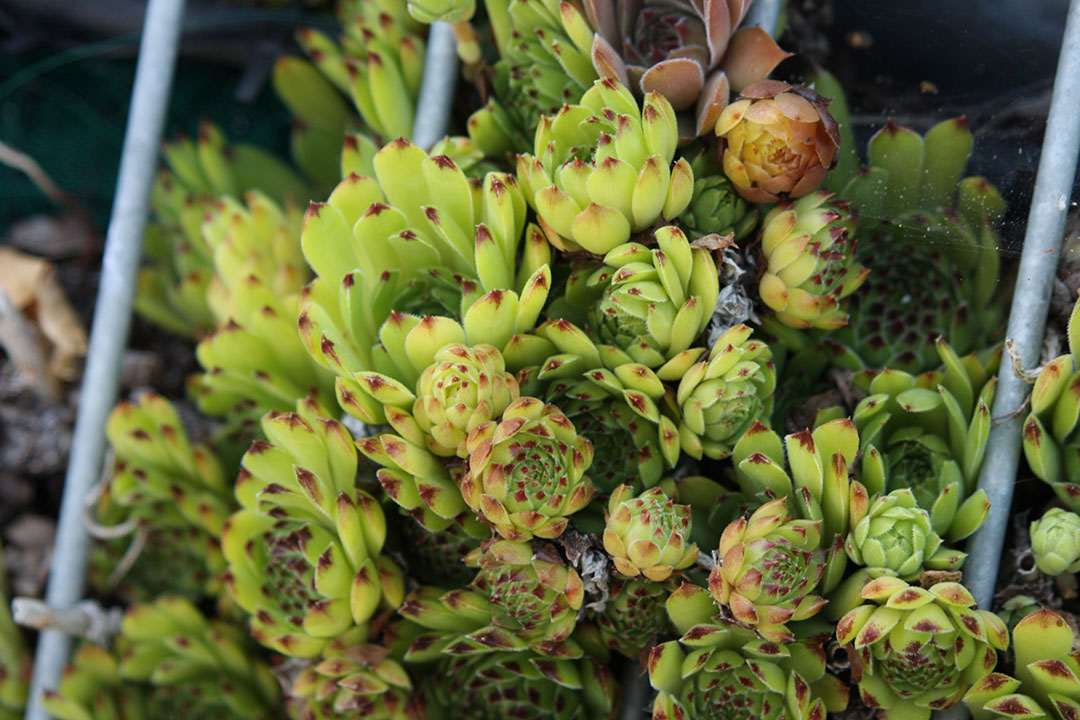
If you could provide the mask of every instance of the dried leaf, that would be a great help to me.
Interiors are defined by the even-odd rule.
[[[57,381],[72,381],[77,376],[79,361],[87,352],[87,336],[78,317],[65,296],[56,278],[54,265],[42,259],[30,256],[8,247],[0,247],[0,288],[12,306],[0,324],[0,342],[20,367],[34,375],[41,377],[47,392],[55,396]],[[42,364],[39,354],[47,351],[48,361]],[[42,341],[47,341],[47,348],[42,348]]]
[[[689,245],[693,248],[700,248],[713,251],[718,251],[728,247],[733,247],[737,248],[734,238],[733,232],[724,236],[714,233],[709,234],[695,240]]]

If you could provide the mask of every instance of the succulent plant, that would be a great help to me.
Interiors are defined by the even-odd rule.
[[[41,703],[43,709],[58,720],[110,720],[116,718],[127,720],[148,720],[155,716],[151,715],[145,689],[134,683],[127,682],[120,676],[117,657],[107,649],[86,642],[75,651],[63,674],[57,687],[43,690]],[[226,720],[234,720],[227,715]]]
[[[887,718],[929,718],[932,710],[950,708],[958,702],[972,684],[993,670],[997,661],[997,650],[1004,650],[1010,641],[1003,621],[989,611],[973,609],[976,601],[960,583],[942,582],[925,589],[912,586],[900,579],[886,576],[870,581],[862,588],[861,597],[869,602],[858,607],[840,619],[836,632],[837,641],[851,650],[853,679],[857,681],[863,702],[869,707],[881,709]]]
[[[990,425],[990,409],[996,384],[995,372],[1000,358],[994,354],[986,364],[974,356],[961,358],[940,338],[936,346],[944,369],[914,376],[902,371],[887,369],[880,372],[865,371],[856,375],[855,385],[869,393],[856,407],[852,417],[860,432],[861,447],[876,447],[883,462],[882,471],[866,478],[864,484],[870,496],[905,487],[911,489],[918,506],[929,512],[933,530],[951,543],[967,537],[981,525],[990,507],[984,492],[975,488],[986,447]]]
[[[789,54],[780,49],[765,30],[755,26],[736,30],[753,0],[726,0],[707,5],[683,0],[649,0],[614,2],[602,0],[587,0],[584,4],[589,23],[596,30],[591,53],[593,65],[602,77],[612,77],[641,94],[657,92],[665,96],[677,111],[688,111],[680,123],[681,134],[688,140],[709,132],[727,102],[731,88],[737,91],[765,78]]]
[[[678,433],[682,450],[694,458],[708,457],[721,460],[730,455],[734,445],[746,430],[756,422],[767,421],[771,411],[776,379],[768,344],[750,338],[752,330],[747,325],[737,325],[724,332],[714,343],[707,358],[699,361],[689,369],[679,383],[674,397],[679,409]]]
[[[1049,575],[1057,575],[1067,572],[1072,573],[1080,570],[1080,516],[1060,508],[1051,508],[1041,517],[1030,525],[1031,547],[1035,554],[1036,564],[1039,570]]]
[[[32,659],[26,648],[20,629],[14,623],[9,608],[9,599],[2,552],[0,547],[0,720],[17,720],[23,716],[23,711],[29,692],[29,685],[32,666]]]
[[[1075,482],[1075,470],[1080,467],[1080,433],[1076,429],[1080,413],[1080,369],[1074,344],[1080,324],[1080,300],[1074,305],[1068,324],[1069,353],[1054,358],[1042,368],[1032,390],[1031,399],[1031,411],[1025,419],[1023,433],[1023,446],[1028,465],[1037,477],[1052,487],[1059,500],[1070,510],[1080,510],[1080,483]]]
[[[245,456],[235,492],[242,508],[227,521],[222,538],[223,552],[229,564],[225,582],[231,596],[250,616],[250,630],[258,642],[292,657],[317,657],[334,637],[354,626],[365,626],[379,609],[397,607],[404,594],[404,580],[399,569],[381,552],[386,530],[384,514],[375,499],[356,486],[357,452],[350,433],[313,402],[300,402],[295,413],[268,413],[261,426],[270,443],[256,442]]]
[[[715,133],[723,139],[720,150],[725,173],[745,199],[757,203],[777,202],[781,197],[796,199],[816,190],[835,163],[840,142],[839,125],[827,111],[828,100],[807,88],[778,81],[764,80],[742,89],[740,98],[726,107],[716,120]]]
[[[334,638],[324,651],[318,662],[300,671],[289,689],[289,703],[291,716],[300,720],[346,720],[356,718],[373,718],[377,720],[403,720],[407,718],[412,684],[409,676],[400,663],[391,656],[387,648],[366,642],[366,633],[358,627]]]
[[[845,549],[852,562],[873,572],[885,572],[909,581],[916,579],[923,570],[955,570],[961,567],[966,557],[965,553],[953,550],[943,544],[943,540],[932,527],[929,513],[918,506],[910,489],[902,488],[876,498],[872,503],[852,504],[853,527],[845,542]]]
[[[213,328],[215,320],[207,299],[208,288],[215,273],[215,251],[202,236],[203,218],[223,196],[248,196],[258,208],[280,202],[289,207],[306,200],[311,192],[310,188],[287,164],[253,145],[227,143],[220,129],[208,122],[203,122],[197,140],[181,137],[164,145],[164,156],[170,168],[159,171],[151,190],[152,222],[148,225],[144,240],[145,265],[138,274],[134,309],[156,325],[181,336],[198,338]],[[271,276],[303,272],[302,263],[295,264],[285,241],[270,248],[259,248],[264,270],[268,265]]]
[[[475,576],[475,570],[465,564],[465,558],[485,540],[491,536],[491,529],[466,511],[444,527],[436,530],[424,526],[422,520],[404,521],[400,524],[403,536],[402,549],[408,562],[408,574],[422,583],[442,586],[459,587],[468,583]]]
[[[751,627],[766,640],[777,643],[789,642],[795,637],[785,623],[810,618],[823,608],[828,600],[813,594],[825,570],[825,552],[820,549],[820,521],[795,520],[787,514],[787,498],[778,498],[762,505],[749,516],[737,519],[724,530],[717,552],[718,562],[709,577],[709,589],[716,603],[728,609],[736,620]]]
[[[762,639],[744,626],[725,622],[715,616],[716,608],[706,590],[684,583],[667,601],[667,611],[681,638],[658,645],[651,649],[648,659],[650,684],[659,691],[653,705],[652,720],[679,718],[722,718],[780,720],[824,720],[827,711],[837,712],[845,709],[848,699],[846,686],[825,671],[824,653],[819,642],[809,641],[778,643]]]
[[[470,431],[478,425],[500,417],[510,403],[519,397],[517,380],[505,370],[505,361],[500,351],[491,345],[481,344],[471,347],[458,343],[450,343],[436,350],[431,358],[406,340],[413,357],[419,360],[417,367],[426,362],[415,385],[416,393],[391,378],[378,373],[357,373],[361,385],[376,401],[385,400],[383,409],[390,424],[404,434],[414,436],[398,426],[409,421],[395,410],[404,411],[414,422],[409,424],[421,433],[427,450],[439,456],[464,458],[468,456],[466,440]]]
[[[587,611],[586,617],[592,619],[598,627],[604,643],[610,648],[629,658],[636,658],[659,637],[667,632],[669,623],[664,604],[669,592],[662,583],[634,579],[630,580],[617,580],[610,586],[608,598],[603,611]]]
[[[101,577],[115,572],[124,562],[121,547],[142,549],[125,581],[126,594],[145,600],[161,592],[178,592],[193,600],[220,592],[218,576],[225,567],[219,540],[224,525],[235,504],[226,471],[213,450],[204,443],[192,443],[175,408],[166,399],[147,391],[132,402],[121,401],[108,418],[105,430],[115,454],[112,472],[96,505],[96,523],[110,528],[130,527],[133,539],[110,541],[98,550],[95,560],[97,580],[102,587],[120,579]],[[171,560],[163,566],[160,562],[163,556]]]
[[[194,600],[222,595],[223,587],[219,576],[225,565],[218,540],[196,527],[182,524],[169,527],[169,510],[163,510],[160,520],[161,525],[144,523],[138,526],[135,536],[101,540],[95,543],[90,553],[88,573],[90,586],[103,595],[114,595],[130,602],[151,600],[162,595],[176,595]],[[95,506],[95,521],[102,525],[112,527],[125,523],[128,517],[127,509],[115,503],[105,495]]]
[[[552,388],[564,388],[567,401],[553,397],[548,401],[561,407],[573,423],[579,435],[589,440],[594,448],[593,462],[589,470],[589,476],[601,496],[609,496],[619,485],[628,484],[638,489],[654,486],[661,478],[665,464],[659,449],[657,433],[651,423],[643,422],[641,417],[630,408],[623,398],[612,396],[607,389],[586,380],[567,386],[557,381],[552,382]]]
[[[298,41],[314,63],[314,68],[298,58],[280,58],[274,73],[275,87],[280,97],[301,122],[327,135],[322,141],[330,150],[334,139],[341,148],[342,132],[349,127],[349,111],[335,89],[351,98],[365,125],[384,140],[411,136],[425,57],[425,45],[420,25],[408,12],[406,3],[383,0],[372,2],[346,0],[337,5],[342,33],[337,42],[314,28],[305,28],[298,33]]]
[[[518,117],[517,124],[530,135],[541,115],[554,113],[562,104],[575,104],[598,76],[589,60],[593,34],[579,5],[548,0],[486,0],[485,4],[502,60],[495,65],[495,85],[500,104]]]
[[[658,486],[647,490],[635,497],[630,486],[622,485],[612,493],[605,516],[603,543],[619,573],[630,578],[643,577],[656,582],[667,580],[675,571],[685,569],[694,563],[698,554],[697,546],[689,542],[691,526],[690,509],[685,505],[676,505]]]
[[[839,418],[821,424],[812,431],[808,429],[782,437],[757,421],[743,433],[734,447],[732,457],[736,470],[735,477],[744,496],[763,500],[769,498],[788,498],[790,507],[800,518],[821,521],[821,537],[825,545],[832,544],[838,536],[846,535],[850,521],[852,485],[849,478],[849,469],[854,469],[859,447],[859,435],[854,423],[846,418]],[[864,457],[862,468],[867,464]]]
[[[962,355],[982,347],[1003,325],[1005,312],[998,296],[1001,241],[995,229],[1004,214],[1005,204],[995,187],[981,177],[961,178],[973,145],[971,133],[962,118],[940,122],[923,136],[890,123],[872,138],[868,147],[869,168],[851,180],[839,194],[860,214],[857,260],[871,270],[865,284],[849,298],[850,325],[830,335],[824,347],[837,365],[854,370],[885,367],[917,373],[934,368],[940,362],[933,346],[940,335]]]
[[[581,99],[581,105],[565,105],[555,115],[542,118],[536,132],[533,155],[518,155],[518,177],[526,199],[536,211],[550,243],[565,251],[582,250],[602,256],[630,239],[631,234],[649,229],[657,220],[677,218],[689,205],[693,190],[693,174],[685,158],[673,163],[677,140],[676,116],[667,100],[651,92],[640,106],[626,87],[608,78],[596,82]]]
[[[569,516],[589,503],[595,489],[585,474],[591,463],[594,449],[589,441],[578,435],[572,423],[559,409],[536,398],[522,397],[510,404],[498,422],[490,421],[476,426],[469,435],[468,444],[470,452],[466,473],[461,482],[461,492],[467,504],[507,540],[527,540],[533,537],[556,538],[566,529]]]
[[[542,716],[554,720],[588,720],[610,718],[614,712],[615,686],[607,667],[595,659],[587,657],[579,660],[553,659],[526,653],[515,654],[498,653],[476,657],[464,656],[452,660],[440,669],[422,706],[426,717],[432,720],[499,720],[509,718]]]
[[[430,587],[421,588],[408,596],[399,611],[402,616],[428,630],[414,639],[405,660],[421,662],[447,655],[464,655],[486,652],[531,650],[552,657],[580,657],[583,649],[571,638],[584,597],[584,586],[579,574],[563,562],[553,547],[495,539],[487,542],[469,555],[466,562],[480,569],[469,590],[446,591]]]
[[[732,234],[735,241],[739,241],[756,229],[760,214],[755,204],[748,202],[736,192],[734,186],[723,173],[713,153],[706,149],[699,152],[690,163],[694,178],[694,187],[691,202],[678,219],[679,224],[692,238],[714,233],[723,236]]]
[[[331,376],[313,363],[296,334],[295,321],[301,289],[309,274],[297,243],[299,215],[253,192],[245,205],[226,197],[206,213],[201,234],[214,257],[214,272],[207,289],[207,301],[215,320],[215,329],[200,341],[195,354],[205,373],[189,380],[189,391],[205,414],[257,417],[270,410],[285,412],[314,389],[323,403],[330,401]]]
[[[301,239],[305,256],[318,276],[301,300],[300,335],[313,359],[336,374],[338,399],[343,409],[369,424],[385,422],[380,403],[368,401],[354,374],[373,371],[398,379],[412,393],[420,373],[430,362],[412,363],[399,345],[424,316],[432,315],[465,323],[459,337],[435,336],[424,344],[445,338],[430,348],[432,353],[453,342],[475,345],[486,343],[504,351],[511,338],[532,328],[548,294],[550,249],[539,229],[531,225],[524,234],[526,205],[515,179],[505,174],[488,173],[478,188],[448,155],[431,155],[401,139],[382,148],[374,157],[374,177],[353,175],[344,180],[325,203],[312,205],[305,220]],[[396,331],[392,343],[384,335]],[[521,245],[521,263],[514,262]],[[393,315],[398,322],[386,325]]]
[[[1080,654],[1073,650],[1074,632],[1062,616],[1048,609],[1039,609],[1020,620],[1012,633],[1016,678],[996,672],[981,677],[962,698],[975,720],[990,720],[1003,717],[1053,717],[1062,720],[1072,717],[1080,710]]]
[[[861,286],[870,271],[854,261],[856,220],[846,202],[832,199],[830,194],[818,191],[777,206],[766,215],[762,223],[762,251],[767,265],[758,286],[761,299],[785,325],[797,328],[812,327],[830,329],[845,326],[848,321],[844,300]]]
[[[410,0],[407,7],[409,13],[416,21],[426,24],[439,21],[451,23],[469,19],[475,11],[475,0]]]
[[[604,256],[604,264],[586,280],[586,287],[599,294],[598,302],[590,303],[589,324],[599,339],[625,352],[636,361],[655,368],[693,346],[711,318],[720,291],[715,264],[707,249],[693,247],[681,230],[674,226],[665,226],[655,231],[656,249],[637,243],[627,243],[614,248]]]
[[[136,605],[127,611],[121,623],[119,672],[119,676],[129,681],[150,683],[153,689],[148,693],[147,706],[150,717],[188,718],[195,719],[208,717],[269,720],[281,715],[281,694],[278,682],[266,662],[254,656],[254,649],[246,636],[230,624],[208,621],[195,606],[183,598],[163,597],[149,603]]]

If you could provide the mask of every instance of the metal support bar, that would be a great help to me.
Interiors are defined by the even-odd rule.
[[[58,609],[72,608],[83,598],[90,541],[82,521],[83,498],[99,477],[105,449],[105,423],[117,397],[121,359],[130,326],[135,280],[145,226],[150,191],[156,167],[182,25],[184,0],[150,0],[142,35],[113,208],[108,230],[83,382],[61,506],[58,530],[46,596],[47,604]],[[40,702],[42,690],[56,687],[70,650],[71,637],[55,630],[44,630],[38,642],[26,720],[49,720]]]
[[[775,35],[780,16],[781,0],[756,0],[749,9],[742,24],[744,27],[757,26],[761,27],[770,35]]]
[[[1006,336],[1014,340],[1024,367],[1037,365],[1045,327],[1055,271],[1060,258],[1065,221],[1080,148],[1080,115],[1077,111],[1076,98],[1080,96],[1080,0],[1072,0],[1070,4],[1024,243]],[[970,554],[964,568],[965,582],[980,606],[987,609],[991,607],[1020,455],[1022,414],[1016,412],[1031,389],[1015,373],[1007,360],[1002,362],[992,415],[996,424],[991,431],[978,485],[986,492],[992,505],[988,519],[969,544]]]
[[[449,122],[457,76],[458,61],[454,33],[449,23],[436,21],[429,26],[424,69],[413,129],[412,141],[421,148],[428,149],[446,134]]]

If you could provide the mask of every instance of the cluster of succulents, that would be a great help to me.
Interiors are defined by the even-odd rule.
[[[976,714],[1021,714],[999,696],[995,663],[1009,645],[1008,625],[963,588],[964,543],[986,519],[990,502],[976,484],[986,451],[1002,340],[996,229],[1004,204],[987,180],[963,177],[973,137],[961,118],[919,134],[891,123],[872,138],[862,171],[837,105],[812,88],[767,77],[787,55],[762,28],[738,28],[752,0],[484,0],[340,0],[340,37],[305,29],[298,38],[309,60],[280,58],[273,84],[295,117],[292,154],[299,171],[240,147],[226,153],[218,130],[168,145],[137,307],[152,323],[193,340],[202,371],[189,382],[190,403],[222,425],[192,442],[174,406],[152,394],[117,407],[108,429],[116,458],[96,506],[96,524],[137,533],[138,542],[102,541],[94,574],[131,607],[113,649],[85,645],[47,703],[58,718],[150,717],[459,719],[611,717],[644,661],[653,720],[816,720],[859,703],[892,720],[922,720],[965,699]],[[1080,509],[1076,353],[1049,362],[1035,386],[1024,435],[1028,463],[1070,509]],[[466,122],[471,138],[449,137],[428,149],[410,142],[429,22],[451,22],[468,78],[480,84],[486,101]],[[1080,667],[1066,647],[1020,647],[1022,634],[1046,616],[1018,604],[1016,666],[1029,706],[1080,707]],[[1039,570],[1052,576],[1080,569],[1080,517],[1055,508],[1030,529]],[[12,685],[6,648],[0,646],[0,719]],[[746,295],[753,312],[733,320],[722,309],[735,293]],[[1050,688],[1050,660],[1074,675]],[[243,456],[217,444],[221,434],[244,441]],[[830,646],[845,649],[849,663],[831,661]]]

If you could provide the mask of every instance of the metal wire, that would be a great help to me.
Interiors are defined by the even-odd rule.
[[[412,142],[426,150],[446,134],[451,112],[453,95],[457,77],[458,60],[456,50],[456,41],[451,26],[445,22],[436,22],[431,24],[428,35],[424,70],[414,124]]]
[[[122,354],[130,326],[135,277],[145,228],[149,197],[171,88],[185,0],[150,0],[143,30],[114,203],[107,234],[87,360],[61,506],[57,537],[46,596],[47,605],[61,610],[73,607],[83,598],[90,539],[82,522],[83,499],[99,477],[105,450],[104,424],[116,400]],[[44,630],[38,641],[26,720],[48,720],[49,715],[41,706],[41,690],[57,686],[70,649],[71,637],[55,630]]]
[[[1033,367],[1038,361],[1057,263],[1060,258],[1065,221],[1080,148],[1080,115],[1077,111],[1076,98],[1080,96],[1080,0],[1072,0],[1070,4],[1024,243],[1006,334],[1014,340],[1024,367]],[[999,566],[1020,455],[1022,414],[1016,412],[1030,390],[1029,386],[1016,376],[1009,362],[1003,362],[992,412],[997,424],[992,428],[979,482],[992,504],[988,519],[969,544],[970,553],[964,569],[965,582],[981,607],[990,609]]]

